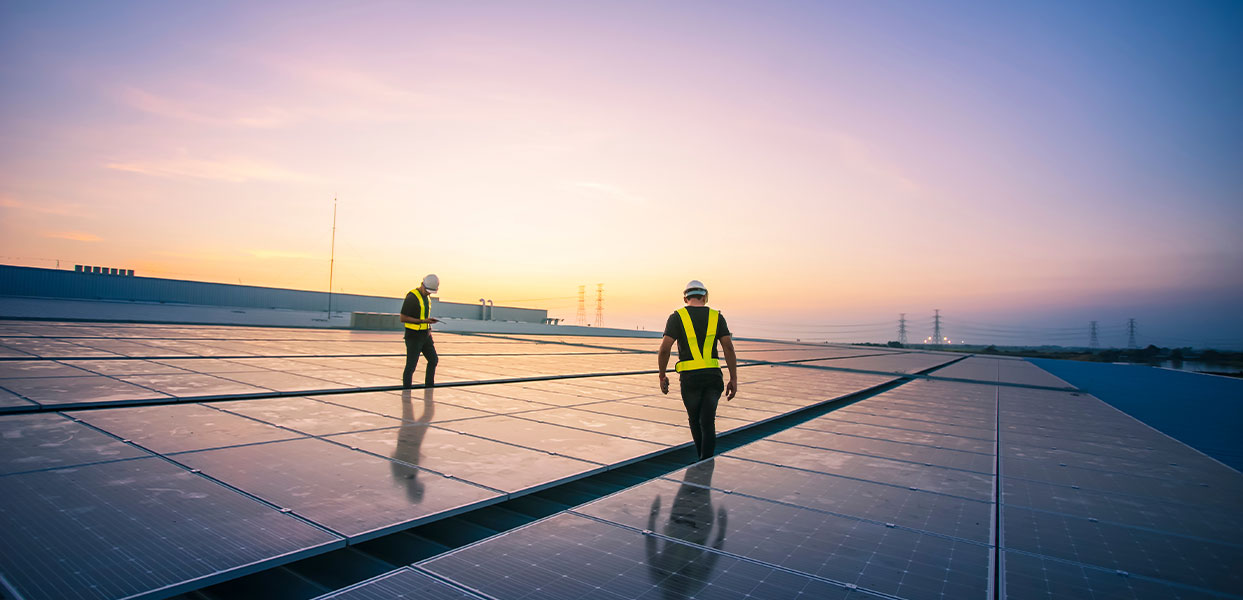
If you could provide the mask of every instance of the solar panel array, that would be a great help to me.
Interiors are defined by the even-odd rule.
[[[245,328],[7,322],[0,325],[0,499],[0,575],[9,595],[26,598],[166,597],[459,514],[687,446],[686,417],[675,388],[667,397],[655,390],[653,339],[437,334],[438,383],[471,384],[413,391],[392,389],[404,359],[399,333]],[[723,597],[889,598],[1066,597],[1111,593],[1118,597],[1210,597],[1241,592],[1228,566],[1239,563],[1243,477],[1084,394],[1043,388],[1069,386],[1025,361],[851,347],[739,341],[743,384],[736,400],[721,403],[717,430],[724,435],[847,396],[837,409],[706,461],[500,535],[333,593],[333,598],[480,598]],[[945,375],[977,383],[904,376],[948,365]]]

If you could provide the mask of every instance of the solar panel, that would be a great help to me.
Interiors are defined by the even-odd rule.
[[[0,387],[0,414],[7,412],[14,412],[22,410],[26,410],[37,406],[36,403],[20,397],[16,394]]]
[[[1075,562],[1079,562],[1188,585],[1237,594],[1243,591],[1243,576],[1237,568],[1243,561],[1243,550],[1234,539],[1230,544],[1190,538],[1137,528],[1014,507],[1002,506],[1002,533],[1006,548]]]
[[[510,416],[495,416],[445,423],[440,427],[502,442],[602,464],[616,464],[628,462],[664,450],[666,446],[644,441],[630,439],[578,429],[526,420]]]
[[[32,414],[28,415],[12,415],[0,417],[0,475],[30,471],[69,467],[83,464],[149,456],[149,454],[133,446],[58,414]]]
[[[141,385],[103,376],[88,375],[75,377],[53,377],[9,378],[0,380],[5,389],[40,405],[57,406],[66,408],[100,402],[158,398],[169,399],[170,395]]]
[[[298,397],[221,402],[213,403],[213,408],[304,434],[317,436],[390,427],[400,425],[401,421],[397,417],[354,409],[313,398]],[[410,407],[401,414],[412,421],[423,415],[423,394],[418,394],[416,399],[405,404]],[[442,414],[446,411],[446,407],[442,404],[437,406]],[[335,399],[335,396],[324,396],[324,400]]]
[[[435,391],[430,393],[426,390],[413,390],[406,392],[371,392],[317,396],[316,399],[324,403],[402,420],[408,422],[443,422],[487,416],[495,413],[484,410],[460,406],[442,400],[442,398],[463,397],[457,390],[431,388]],[[389,422],[380,426],[392,426],[400,423]]]
[[[942,493],[968,499],[988,501],[992,498],[993,483],[991,475],[958,470],[827,450],[811,449],[792,453],[790,445],[765,440],[761,440],[729,452],[731,456],[773,464],[789,466],[835,475]]]
[[[670,598],[737,599],[760,596],[812,600],[842,600],[856,595],[842,586],[664,537],[659,537],[565,512],[498,537],[419,563],[422,568],[496,598],[538,598],[550,600],[585,600],[665,597]]]
[[[156,452],[163,454],[289,439],[303,436],[302,434],[262,423],[200,404],[176,404],[138,407],[119,407],[114,409],[70,412],[70,416]]]
[[[1180,600],[1200,600],[1221,599],[1218,595],[1157,581],[1132,576],[1128,573],[1098,568],[1010,551],[1004,553],[1005,575],[1005,598],[1024,599],[1055,598],[1105,598],[1121,600],[1175,599]]]
[[[993,511],[992,502],[968,500],[951,496],[862,480],[835,476],[793,468],[738,459],[727,453],[713,459],[715,466],[711,484],[717,489],[828,512],[987,544],[991,541],[990,525]],[[686,477],[685,470],[669,474],[665,478],[681,480]]]
[[[912,599],[981,597],[985,593],[990,550],[986,544],[970,543],[755,498],[705,489],[704,485],[715,485],[710,462],[687,469],[684,481],[654,480],[574,510],[583,514],[636,529],[656,531],[670,537],[821,578]]]
[[[165,596],[316,552],[343,545],[343,539],[157,458],[138,459],[0,477],[0,531],[0,559],[5,577],[17,593],[31,598],[104,598]]]
[[[542,488],[554,483],[604,470],[600,464],[572,458],[425,425],[410,425],[402,427],[331,436],[326,439],[379,455],[393,458],[445,476],[511,493]]]
[[[924,445],[910,444],[850,436],[800,428],[792,428],[768,437],[771,441],[885,458],[900,460],[990,474],[994,473],[994,456],[987,454],[934,448]]]
[[[655,339],[436,334],[442,358],[438,381],[474,384],[408,393],[356,389],[395,384],[404,362],[400,333],[149,325],[97,325],[5,322],[0,324],[0,411],[77,407],[78,422],[53,413],[0,415],[0,519],[37,519],[39,529],[21,530],[0,561],[5,579],[22,566],[13,544],[49,543],[40,568],[64,580],[51,594],[22,587],[32,597],[150,594],[162,597],[341,544],[366,540],[594,474],[689,443],[686,415],[676,388],[666,397],[655,389]],[[742,367],[740,396],[719,406],[718,432],[728,432],[887,383],[885,391],[859,395],[830,412],[718,456],[710,486],[683,469],[561,515],[344,590],[342,597],[424,592],[505,597],[833,597],[949,598],[986,596],[991,589],[993,542],[1002,544],[997,580],[1001,597],[1057,596],[1192,597],[1211,591],[1238,594],[1239,583],[1224,565],[1241,564],[1243,476],[1084,394],[1021,386],[1066,386],[1026,361],[972,357],[932,371],[932,375],[977,377],[973,384],[844,371],[838,367],[895,372],[931,369],[962,357],[945,354],[739,340],[744,360],[812,360],[818,367],[768,364]],[[253,509],[311,532],[248,562],[249,536],[270,535],[261,526],[230,538],[240,526],[179,514],[148,521],[145,505],[185,488],[185,477],[248,507],[210,508],[200,514],[223,521]],[[177,518],[189,519],[170,564],[121,586],[85,556],[65,551],[83,531],[96,532],[113,554],[150,551],[144,539]],[[196,547],[223,561],[178,571]],[[582,373],[587,378],[476,384],[488,380]],[[138,465],[161,465],[150,472],[169,481],[129,476]],[[275,391],[288,397],[239,400],[232,395]],[[120,408],[107,403],[159,399],[160,405]],[[26,506],[47,493],[56,497],[41,513]],[[652,524],[652,500],[662,498]],[[244,554],[228,549],[235,537]]]
[[[422,572],[406,567],[342,590],[321,596],[316,600],[399,600],[403,599],[418,600],[486,600],[485,598],[452,586]]]
[[[358,541],[403,528],[438,515],[452,514],[468,507],[482,505],[503,498],[499,492],[453,479],[318,439],[308,438],[177,454],[175,459],[214,478],[252,494],[353,540]]]

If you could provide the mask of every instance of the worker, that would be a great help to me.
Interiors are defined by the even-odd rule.
[[[707,306],[708,292],[703,283],[693,279],[685,287],[683,296],[686,306],[676,311],[668,318],[658,355],[658,374],[661,393],[668,394],[669,380],[666,374],[671,348],[675,341],[678,345],[679,360],[675,365],[675,371],[679,373],[681,395],[686,409],[693,440],[700,461],[715,454],[715,415],[720,396],[724,392],[728,402],[737,394],[737,363],[731,335],[725,320],[718,311]],[[718,340],[723,351],[729,372],[729,383],[724,383],[720,368],[717,347]]]
[[[430,317],[430,295],[437,292],[439,284],[438,275],[428,274],[418,287],[409,291],[405,298],[399,317],[405,328],[404,336],[407,353],[402,379],[403,386],[407,388],[411,387],[413,374],[417,366],[420,354],[426,357],[425,386],[430,387],[434,385],[435,368],[438,362],[438,358],[431,335],[431,324],[439,322],[438,319]]]

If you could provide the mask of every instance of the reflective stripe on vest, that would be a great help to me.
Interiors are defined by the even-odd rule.
[[[679,315],[683,324],[687,339],[688,346],[692,356],[692,360],[680,361],[675,364],[675,371],[679,372],[720,367],[719,360],[710,357],[715,344],[719,311],[709,309],[706,335],[702,349],[698,346],[695,330],[686,307],[676,310]]]
[[[420,293],[417,288],[410,291],[416,298],[419,304],[419,313],[417,318],[421,319],[425,319],[429,318],[429,309],[428,302],[425,301],[421,293]],[[415,330],[426,330],[430,328],[430,324],[426,323],[404,323],[405,328]]]

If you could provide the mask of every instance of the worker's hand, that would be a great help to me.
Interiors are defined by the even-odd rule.
[[[429,318],[425,320],[428,323],[440,323],[439,319],[435,318]]]
[[[726,395],[727,401],[732,400],[735,396],[737,392],[737,383],[732,379],[726,384]]]
[[[659,374],[659,384],[662,394],[668,394],[669,388],[669,380],[667,376],[663,374]]]

